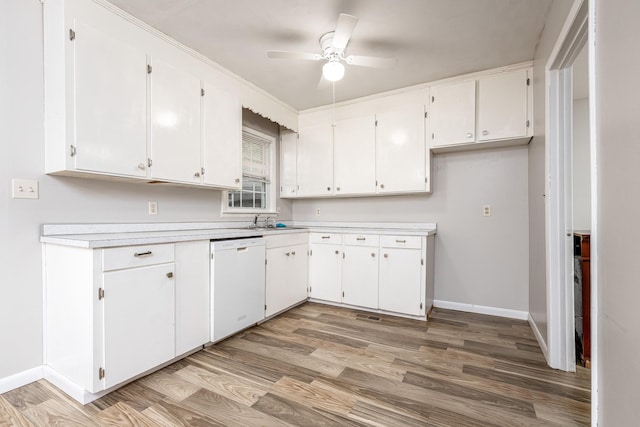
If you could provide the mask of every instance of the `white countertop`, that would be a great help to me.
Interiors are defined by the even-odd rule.
[[[432,223],[359,223],[295,222],[284,228],[252,229],[241,227],[236,223],[155,223],[133,224],[44,224],[41,241],[43,243],[94,249],[100,248],[204,240],[230,239],[293,233],[322,232],[368,234],[394,234],[428,236],[436,233],[436,225]]]

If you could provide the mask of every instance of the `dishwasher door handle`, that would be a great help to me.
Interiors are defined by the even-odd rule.
[[[248,247],[239,247],[238,249],[237,247],[237,252],[244,252],[248,251]]]

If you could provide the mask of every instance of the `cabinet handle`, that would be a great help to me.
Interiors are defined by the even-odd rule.
[[[194,175],[195,178],[199,178],[201,176],[200,172],[196,172]]]
[[[406,240],[398,240],[397,238],[396,243],[406,243]]]
[[[380,188],[383,189],[385,188],[384,184],[380,184]]]
[[[290,256],[291,255],[290,252],[286,252],[285,254],[286,256]]]
[[[485,129],[482,133],[482,135],[486,136],[487,135],[490,133],[486,130]]]
[[[327,191],[331,191],[331,187],[327,187]]]
[[[375,259],[375,253],[371,253],[371,257],[374,257]]]
[[[323,236],[320,238],[325,239],[330,239],[330,236]]]
[[[295,256],[296,252],[295,254],[295,251],[292,251],[291,254]]]
[[[235,183],[240,183],[240,178],[236,178],[235,181]]]
[[[147,169],[146,168],[146,165],[143,163],[139,163],[138,165],[138,169],[143,170]]]
[[[339,250],[335,250],[335,254],[339,254]]]
[[[147,252],[143,252],[137,253],[139,252],[134,253],[134,257],[140,257],[152,255],[152,251],[145,251]]]
[[[466,135],[467,138],[472,138],[473,136],[474,135],[470,132],[469,131]]]
[[[340,187],[336,187],[336,190],[339,191],[340,191]]]
[[[384,256],[384,258],[388,258],[388,254],[385,253]]]
[[[358,241],[364,241],[367,239],[364,237],[359,237],[355,239]]]
[[[166,275],[166,277],[170,279],[174,277],[174,273],[172,272],[168,272]]]

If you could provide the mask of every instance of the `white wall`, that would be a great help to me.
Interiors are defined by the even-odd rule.
[[[640,317],[638,307],[640,299],[640,268],[638,244],[640,240],[640,230],[637,226],[640,215],[640,176],[638,169],[640,154],[638,123],[640,116],[640,97],[637,90],[640,57],[637,53],[640,42],[640,3],[636,0],[596,0],[595,71],[597,190],[597,255],[596,259],[600,330],[596,364],[599,382],[599,426],[624,426],[637,425],[640,415],[638,384],[640,380]]]
[[[438,222],[435,253],[435,298],[439,300],[524,311],[528,311],[528,243],[527,146],[435,155],[432,172],[433,194],[339,199],[295,200],[293,207],[293,220],[350,221],[403,221]],[[482,215],[484,204],[491,204],[492,214],[489,218]],[[315,215],[317,207],[321,212],[320,216]]]
[[[220,219],[220,191],[184,188],[159,185],[121,183],[74,178],[44,176],[43,77],[42,7],[40,0],[2,0],[0,44],[1,42],[0,96],[1,114],[0,139],[2,146],[0,177],[0,242],[0,270],[2,274],[0,285],[0,380],[42,364],[42,284],[41,251],[39,240],[41,223],[66,223],[215,221]],[[40,200],[11,200],[9,190],[12,177],[36,179],[40,182]],[[291,219],[291,202],[278,200],[281,210],[280,219]],[[159,215],[150,218],[147,213],[147,201],[158,201]]]
[[[573,230],[591,230],[591,163],[589,129],[589,102],[588,97],[573,101],[573,135],[572,184],[573,224]]]
[[[534,88],[534,127],[535,135],[529,146],[528,166],[529,228],[529,312],[545,343],[547,339],[547,303],[546,280],[545,239],[545,105],[546,90],[545,66],[573,2],[573,0],[554,0],[551,5],[543,32],[538,43],[534,60],[533,82]]]

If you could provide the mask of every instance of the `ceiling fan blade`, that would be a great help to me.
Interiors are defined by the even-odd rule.
[[[322,59],[322,55],[318,54],[297,52],[279,51],[267,51],[267,57],[274,59],[297,59],[312,60],[316,61]]]
[[[381,68],[391,68],[397,64],[397,59],[393,58],[386,58],[366,56],[356,55],[350,55],[344,59],[347,63],[347,64],[359,66]]]
[[[345,49],[350,39],[354,29],[358,21],[358,18],[354,16],[346,14],[340,14],[335,32],[333,38],[332,42],[332,46],[337,49]]]

